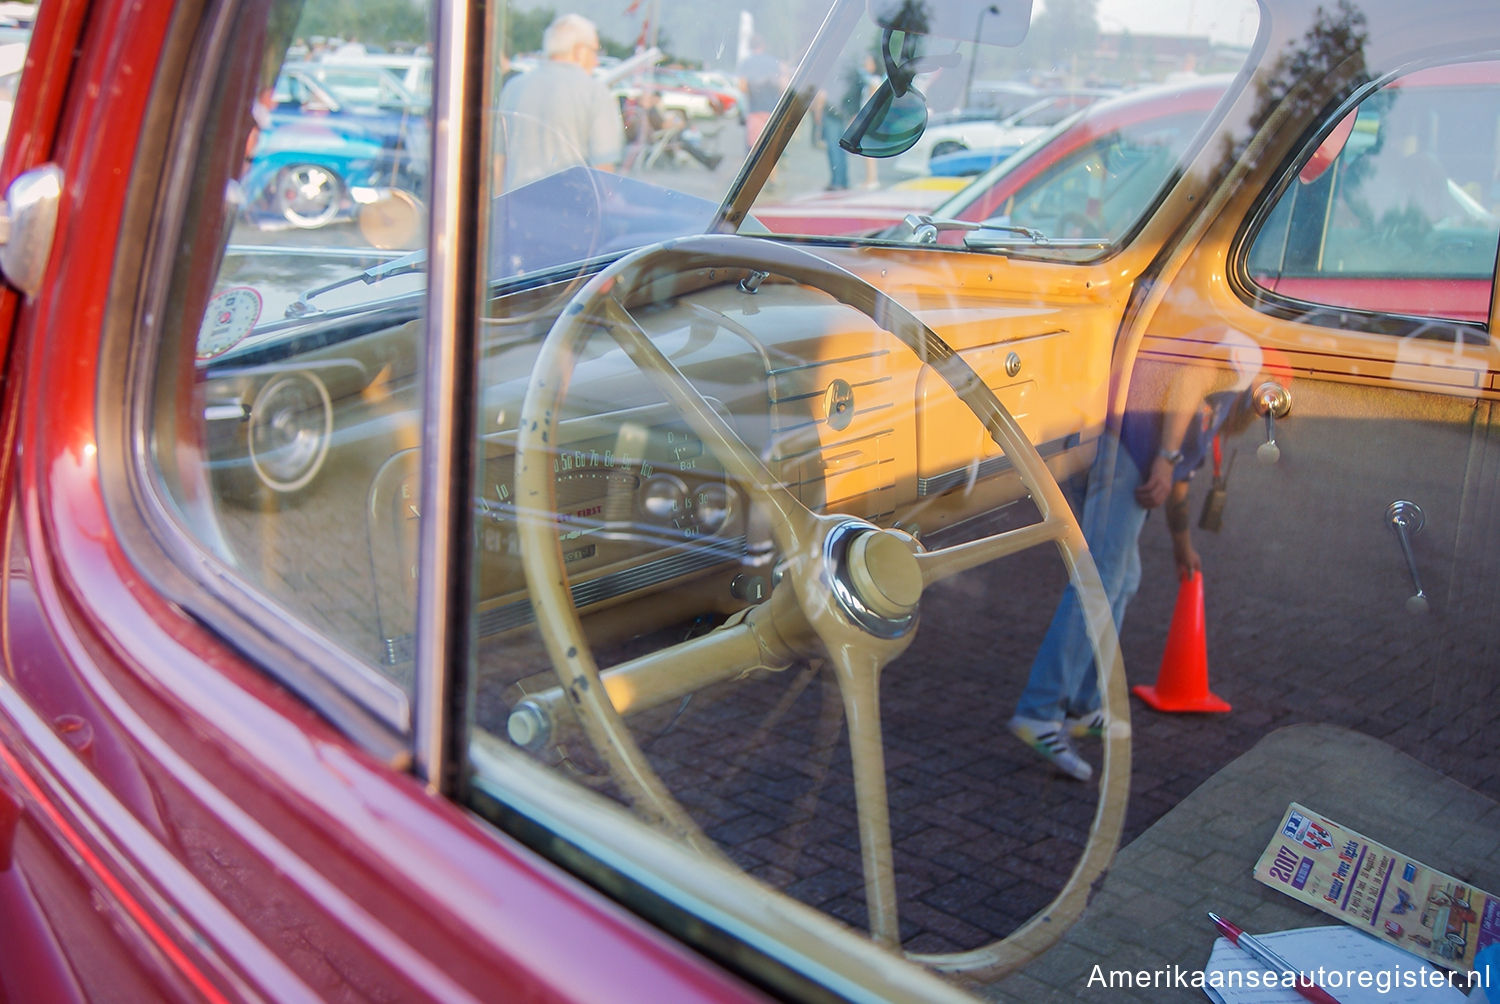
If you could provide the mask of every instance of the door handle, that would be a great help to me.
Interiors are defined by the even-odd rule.
[[[62,186],[62,170],[54,164],[45,164],[18,175],[10,185],[0,206],[0,269],[9,282],[28,296],[38,292],[49,259],[55,234]]]
[[[1429,602],[1422,587],[1410,539],[1412,535],[1421,531],[1425,524],[1425,516],[1417,504],[1407,500],[1396,500],[1391,503],[1386,512],[1388,523],[1396,534],[1411,577],[1415,593],[1406,600],[1406,610],[1413,615],[1426,614],[1429,609]]]

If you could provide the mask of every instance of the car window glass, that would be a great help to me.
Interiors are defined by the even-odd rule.
[[[588,70],[617,15],[607,3],[577,5],[589,21],[549,59],[521,41],[525,21],[500,19],[498,45],[515,71],[494,98],[492,166],[477,197],[489,243],[479,272],[491,279],[478,341],[471,505],[473,698],[468,717],[474,803],[505,819],[510,805],[550,796],[549,811],[572,814],[561,838],[614,858],[590,833],[647,834],[671,844],[669,871],[708,861],[726,902],[767,904],[776,954],[800,938],[780,921],[813,908],[808,937],[848,948],[846,925],[871,942],[945,959],[990,950],[1023,922],[1020,912],[987,908],[1017,876],[978,880],[962,834],[1091,817],[1099,789],[1010,790],[992,804],[928,773],[927,756],[944,761],[938,734],[976,751],[994,743],[994,716],[967,716],[995,683],[968,655],[945,661],[942,650],[967,634],[979,582],[954,571],[922,610],[924,633],[909,634],[916,547],[964,549],[1009,528],[1037,534],[1040,506],[1065,506],[1060,489],[1034,504],[1015,473],[1022,444],[993,439],[964,380],[944,368],[907,304],[938,314],[975,309],[949,246],[903,249],[910,259],[830,260],[758,237],[774,210],[830,183],[829,155],[878,88],[864,57],[914,71],[904,95],[960,104],[970,43],[883,32],[859,4],[808,2],[786,15],[760,18],[733,67],[747,83],[778,80],[805,95],[824,118],[782,121],[746,86],[745,122],[723,124],[721,149],[738,156],[784,144],[774,162],[747,161],[766,181],[741,234],[708,233],[718,211],[701,187],[709,170],[667,125],[670,162],[631,164],[628,112],[600,101]],[[1103,415],[1113,325],[1082,314],[1060,323],[1023,281],[1005,291],[1034,343],[1016,363],[987,341],[978,311],[966,345],[1064,481],[1099,448],[1099,427],[1079,428],[1079,410]],[[1116,231],[1132,226],[1167,182],[1220,95],[1213,76],[1205,99],[1097,139],[1047,176]],[[1069,576],[1054,547],[1029,549],[1012,574],[1046,583],[1007,636],[1016,652],[1037,650]],[[734,50],[721,25],[670,24],[678,54],[722,66]],[[1080,854],[1063,854],[1026,891],[1038,907],[1070,881]],[[976,74],[1025,77],[1045,55],[990,52]],[[872,562],[898,569],[896,596],[873,590],[860,570]],[[377,535],[413,539],[402,511],[373,512]],[[1064,394],[1035,394],[1035,381],[1058,375],[1076,362]],[[378,480],[392,487],[421,460],[397,456]],[[863,184],[866,159],[847,157],[849,188]],[[876,192],[905,213],[909,186]],[[814,26],[832,21],[834,44],[812,45]],[[1240,66],[1243,48],[1226,50],[1215,70]],[[1180,63],[1163,56],[1152,68],[1163,77]],[[1055,212],[1044,192],[1029,213]],[[953,189],[934,186],[929,210]],[[823,556],[841,570],[821,580]],[[870,636],[843,638],[850,621]]]
[[[1279,301],[1287,299],[1370,312],[1427,316],[1481,324],[1487,323],[1500,229],[1500,193],[1496,187],[1500,133],[1500,62],[1477,62],[1429,69],[1398,77],[1360,102],[1353,128],[1337,157],[1311,181],[1294,180],[1272,208],[1250,246],[1247,263],[1251,280]]]
[[[228,221],[211,288],[185,294],[184,301],[203,304],[203,319],[189,343],[196,358],[189,387],[165,381],[157,393],[199,418],[197,429],[163,425],[156,434],[181,439],[176,449],[158,452],[172,493],[208,505],[214,524],[191,523],[215,557],[275,610],[323,644],[332,643],[375,682],[359,693],[386,695],[411,683],[397,656],[410,641],[410,620],[396,603],[415,571],[390,561],[395,542],[371,537],[364,516],[371,506],[416,507],[417,473],[390,498],[370,496],[376,472],[398,448],[415,446],[420,412],[421,250],[425,244],[429,134],[426,107],[339,100],[318,79],[320,53],[355,48],[426,49],[430,43],[425,15],[383,21],[322,0],[277,8],[296,27],[267,58],[253,104],[236,110],[233,125],[251,133],[226,201],[205,198],[201,215],[223,215]],[[180,461],[196,454],[197,488]]]
[[[1015,125],[1032,126],[1046,126],[1055,125],[1073,111],[1088,103],[1088,98],[1081,96],[1065,96],[1048,102],[1034,109],[1017,115],[1013,121]]]
[[[1058,237],[1092,237],[1114,242],[1135,224],[1171,179],[1181,154],[1208,116],[1208,107],[1195,112],[1178,112],[1142,122],[1125,124],[1075,151],[997,203],[997,186],[964,193],[949,206],[939,208],[936,215],[986,219],[996,223],[1028,226]]]
[[[840,147],[841,134],[865,95],[858,86],[839,86],[813,99],[815,112],[823,111],[807,139],[824,152],[823,172],[815,173],[800,142],[788,144],[772,181],[752,207],[753,221],[775,233],[813,236],[910,238],[896,227],[910,213],[977,221],[992,219],[1030,227],[1049,238],[1050,248],[1035,243],[1025,252],[1078,257],[1082,252],[1064,241],[1090,240],[1088,253],[1098,257],[1109,244],[1125,234],[1177,174],[1199,128],[1205,124],[1243,58],[1243,51],[1225,48],[1183,72],[1175,61],[1158,60],[1147,77],[1122,86],[1109,73],[1118,69],[1111,56],[1100,56],[1095,77],[1081,72],[1072,80],[1047,85],[1059,91],[1000,121],[967,112],[977,86],[948,65],[918,75],[915,84],[929,102],[929,124],[911,149],[888,158],[867,158],[845,153]],[[1012,73],[1019,81],[1039,79],[1034,66],[1049,61],[1044,36],[1035,32],[1013,50],[978,46],[979,66],[993,74]],[[864,40],[842,58],[846,65],[859,66]],[[963,234],[944,233],[943,242],[959,244]],[[1063,90],[1089,82],[1097,86]]]
[[[1437,279],[1430,301],[1473,316],[1493,274],[1494,117],[1482,65],[1399,78],[1365,99],[1335,164],[1291,183],[1323,134],[1307,118],[1339,113],[1366,72],[1362,13],[1216,7],[1214,25],[1160,32],[1160,4],[1140,4],[1140,23],[1038,2],[1021,45],[993,48],[976,37],[999,5],[978,5],[973,39],[878,26],[864,1],[787,0],[742,18],[653,17],[613,0],[581,0],[582,25],[540,8],[483,4],[484,89],[482,170],[430,177],[434,125],[423,101],[384,110],[341,99],[308,66],[375,61],[387,45],[427,58],[426,17],[348,21],[350,4],[310,0],[267,61],[248,148],[206,144],[197,157],[245,160],[228,192],[195,190],[188,224],[224,240],[180,241],[147,433],[156,482],[197,548],[189,572],[290,647],[360,700],[407,697],[445,631],[463,637],[443,699],[417,719],[460,752],[452,776],[420,777],[715,961],[760,981],[759,955],[829,978],[830,994],[909,999],[975,990],[988,997],[1071,999],[1110,958],[1128,974],[1205,958],[1214,937],[1201,908],[1255,900],[1248,801],[1295,782],[1379,805],[1398,771],[1348,738],[1386,737],[1466,783],[1493,785],[1492,754],[1476,745],[1494,706],[1490,480],[1500,367],[1480,353],[1330,336],[1322,305],[1421,314],[1342,280]],[[1109,92],[1050,131],[1008,135],[977,179],[931,174],[942,113],[1075,86]],[[1376,212],[1376,166],[1400,102],[1420,108],[1455,183],[1412,187]],[[476,322],[426,328],[426,212],[443,191],[442,234],[481,232],[479,259],[431,265],[480,308]],[[880,160],[834,154],[879,94],[930,119],[913,150]],[[1044,654],[1067,648],[1111,703],[1052,700],[1045,720],[1019,710]],[[443,401],[423,401],[423,359],[454,344],[473,345],[472,378]],[[1474,924],[1454,911],[1405,917],[1414,945],[1462,957]],[[453,584],[422,577],[449,560],[473,573],[456,616],[439,624],[417,604]],[[1177,623],[1202,644],[1206,568],[1217,685],[1250,707],[1231,719]],[[437,417],[456,418],[465,458],[452,486],[433,476]],[[423,488],[459,517],[459,530],[425,553]],[[1054,612],[1083,610],[1086,637],[1058,640]],[[1406,205],[1410,196],[1449,198],[1458,221]],[[1164,518],[1148,518],[1141,494],[1178,489]],[[1368,263],[1326,282],[1329,249]],[[1181,550],[1190,489],[1202,552]],[[1373,817],[1431,830],[1402,803]],[[1191,901],[1192,933],[1165,929],[1181,902]],[[1380,224],[1358,245],[1333,225]],[[1164,693],[1183,666],[1197,694]],[[1455,115],[1484,143],[1453,142]],[[1096,532],[1126,536],[1107,558]]]
[[[11,115],[32,32],[29,21],[13,15],[23,12],[17,11],[0,23],[0,143],[4,140],[8,130]]]

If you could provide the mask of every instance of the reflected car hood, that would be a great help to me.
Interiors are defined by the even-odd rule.
[[[754,209],[754,217],[772,233],[822,236],[847,236],[873,233],[899,222],[910,212],[928,212],[968,184],[968,178],[923,177],[908,180],[886,188],[870,190],[850,190],[820,193],[775,204],[757,205]]]
[[[495,201],[491,221],[491,279],[502,279],[540,272],[623,252],[668,239],[706,232],[718,208],[717,203],[617,174],[576,166],[505,193]]]
[[[716,203],[620,175],[577,167],[538,180],[495,199],[491,216],[491,281],[514,281],[530,275],[552,278],[559,272],[665,240],[706,232],[719,207]],[[200,363],[213,371],[267,364],[395,324],[390,311],[415,317],[421,307],[414,297],[423,289],[427,252],[422,249],[398,258],[361,263],[346,250],[320,260],[316,254],[297,256],[290,273],[254,292],[271,307],[231,347]],[[310,291],[312,311],[302,316],[283,316],[285,304]],[[367,305],[386,303],[379,316],[368,315]],[[389,271],[391,277],[370,282],[371,272]]]

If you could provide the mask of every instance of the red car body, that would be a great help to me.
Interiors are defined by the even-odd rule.
[[[99,344],[131,179],[118,165],[133,161],[143,133],[147,83],[165,61],[169,25],[188,5],[54,0],[41,7],[4,163],[5,178],[51,159],[68,180],[52,263],[36,296],[0,293],[0,316],[8,348],[3,493],[7,532],[4,628],[8,676],[0,681],[0,913],[5,961],[0,967],[0,1000],[475,999],[580,1000],[756,999],[758,995],[531,852],[483,828],[399,767],[342,735],[171,600],[126,558],[105,509],[95,437],[120,423],[98,409]],[[578,965],[577,946],[586,944],[590,965]]]
[[[884,188],[848,190],[822,193],[785,202],[756,207],[755,219],[772,232],[816,236],[841,236],[876,233],[901,221],[907,213],[928,213],[962,187],[963,179],[933,177],[908,180]]]
[[[453,695],[422,690],[387,723],[333,673],[349,654],[214,562],[212,527],[190,526],[193,498],[168,497],[150,476],[162,466],[208,464],[203,443],[144,440],[142,411],[183,412],[181,427],[199,430],[205,402],[174,382],[191,383],[192,349],[148,370],[170,390],[159,398],[117,377],[128,358],[153,357],[156,314],[177,309],[195,321],[181,329],[197,336],[213,279],[204,263],[225,244],[221,196],[244,150],[203,142],[188,155],[184,106],[210,106],[209,93],[164,102],[163,90],[211,76],[224,89],[248,98],[265,44],[267,0],[47,0],[41,5],[0,171],[4,186],[48,164],[63,181],[50,245],[34,258],[45,268],[26,291],[0,284],[4,379],[0,402],[0,497],[6,533],[0,602],[0,1001],[299,1001],[303,1000],[746,1001],[777,997],[940,999],[961,989],[921,967],[921,951],[861,939],[843,913],[816,922],[857,947],[809,935],[802,944],[786,918],[804,907],[768,885],[693,883],[718,863],[685,853],[651,862],[657,871],[612,871],[531,807],[453,798],[462,755],[431,756],[432,708]],[[899,290],[962,290],[964,316],[955,325],[983,358],[991,347],[989,325],[997,315],[1038,325],[1015,340],[1028,355],[1022,402],[1039,412],[1032,374],[1079,375],[1056,392],[1060,401],[1073,392],[1103,406],[1110,359],[1087,358],[1071,371],[1062,364],[1075,344],[1110,343],[1131,295],[1126,283],[1100,291],[1072,282],[1071,262],[946,253],[961,269],[902,266],[920,248],[872,246],[866,249],[833,248],[818,277],[846,283],[844,262],[880,280],[891,263]],[[755,271],[724,281],[694,258],[679,269],[690,294],[734,296],[736,317],[804,318],[849,360],[867,356],[844,309],[823,293]],[[1183,90],[1168,104],[1124,100],[1084,119],[1007,172],[963,212],[968,219],[987,219],[1014,192],[1081,145],[1140,116],[1213,108],[1216,89]],[[754,344],[751,326],[728,332],[778,376],[785,400],[826,403],[828,417],[845,414],[855,392],[842,378],[817,387],[795,383],[814,368]],[[1173,297],[1158,316],[1195,332],[1194,312],[1220,308],[1195,296],[1199,286],[1161,282],[1144,270],[1161,243],[1120,255],[1141,290],[1168,289]],[[456,176],[474,199],[485,193],[474,116],[434,149],[467,151],[470,160],[434,164],[435,206]],[[439,63],[440,135],[468,110],[455,99],[479,84]],[[143,263],[189,259],[186,302],[163,302],[165,286],[148,283]],[[742,936],[712,895],[741,896],[782,942]],[[466,20],[486,5],[440,10],[439,48],[478,37]],[[1222,288],[1224,241],[1178,263],[1186,272],[1220,270],[1200,288]],[[735,185],[737,209],[747,209],[773,167],[752,159]],[[462,232],[456,256],[475,290],[491,277],[475,266],[475,234]],[[461,553],[469,542],[465,497],[448,513],[460,527],[435,550]],[[230,55],[210,73],[195,65],[204,36],[216,37]],[[643,825],[586,836],[623,845],[662,836]],[[1316,342],[1298,343],[1299,395],[1314,381]],[[161,193],[173,182],[203,189],[191,215]],[[1344,351],[1336,379],[1364,379],[1363,360]],[[1499,385],[1493,356],[1479,361],[1487,403]],[[812,222],[772,225],[769,209],[752,207],[772,229],[819,235]],[[424,566],[420,600],[451,584]],[[725,369],[723,386],[752,397],[740,369]],[[875,228],[879,211],[844,218],[854,230]],[[676,888],[648,882],[675,869],[690,875]],[[867,9],[859,0],[839,6],[840,16],[855,22]],[[454,198],[438,219],[452,223],[466,204]],[[830,471],[841,476],[852,451],[831,457]],[[988,801],[982,792],[964,790],[956,798],[972,805]],[[209,122],[228,122],[227,105],[210,107]],[[466,389],[432,408],[458,410]],[[879,224],[893,223],[918,206],[908,202]],[[513,770],[547,770],[515,754]],[[1049,832],[1044,856],[1070,839]],[[180,481],[190,487],[212,483],[206,472]],[[1151,220],[1164,242],[1175,222]],[[954,845],[979,842],[955,826]],[[918,568],[902,549],[896,571]],[[1064,324],[1042,315],[1060,302]],[[241,139],[249,123],[216,134]],[[506,348],[530,351],[531,333]],[[1051,340],[1035,365],[1031,345]],[[864,982],[834,980],[857,968]],[[859,872],[859,846],[844,849]],[[451,291],[434,287],[427,295],[434,303]],[[441,619],[424,608],[422,629]],[[429,509],[424,532],[443,520]],[[460,324],[444,329],[451,350]],[[424,472],[446,470],[428,455]],[[443,638],[421,654],[448,651]],[[630,370],[613,383],[641,382]],[[943,823],[964,821],[945,807]],[[1040,290],[1037,304],[1016,306]]]

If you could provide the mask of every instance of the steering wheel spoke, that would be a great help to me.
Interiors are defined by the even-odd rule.
[[[941,580],[1009,555],[1047,543],[1065,539],[1070,529],[1066,520],[1055,515],[1036,523],[917,555],[917,560],[922,572],[924,585],[930,585]]]
[[[878,942],[892,948],[899,948],[895,870],[879,703],[879,678],[885,661],[878,652],[841,646],[829,650],[829,657],[844,705],[851,753],[867,910],[871,934]]]

